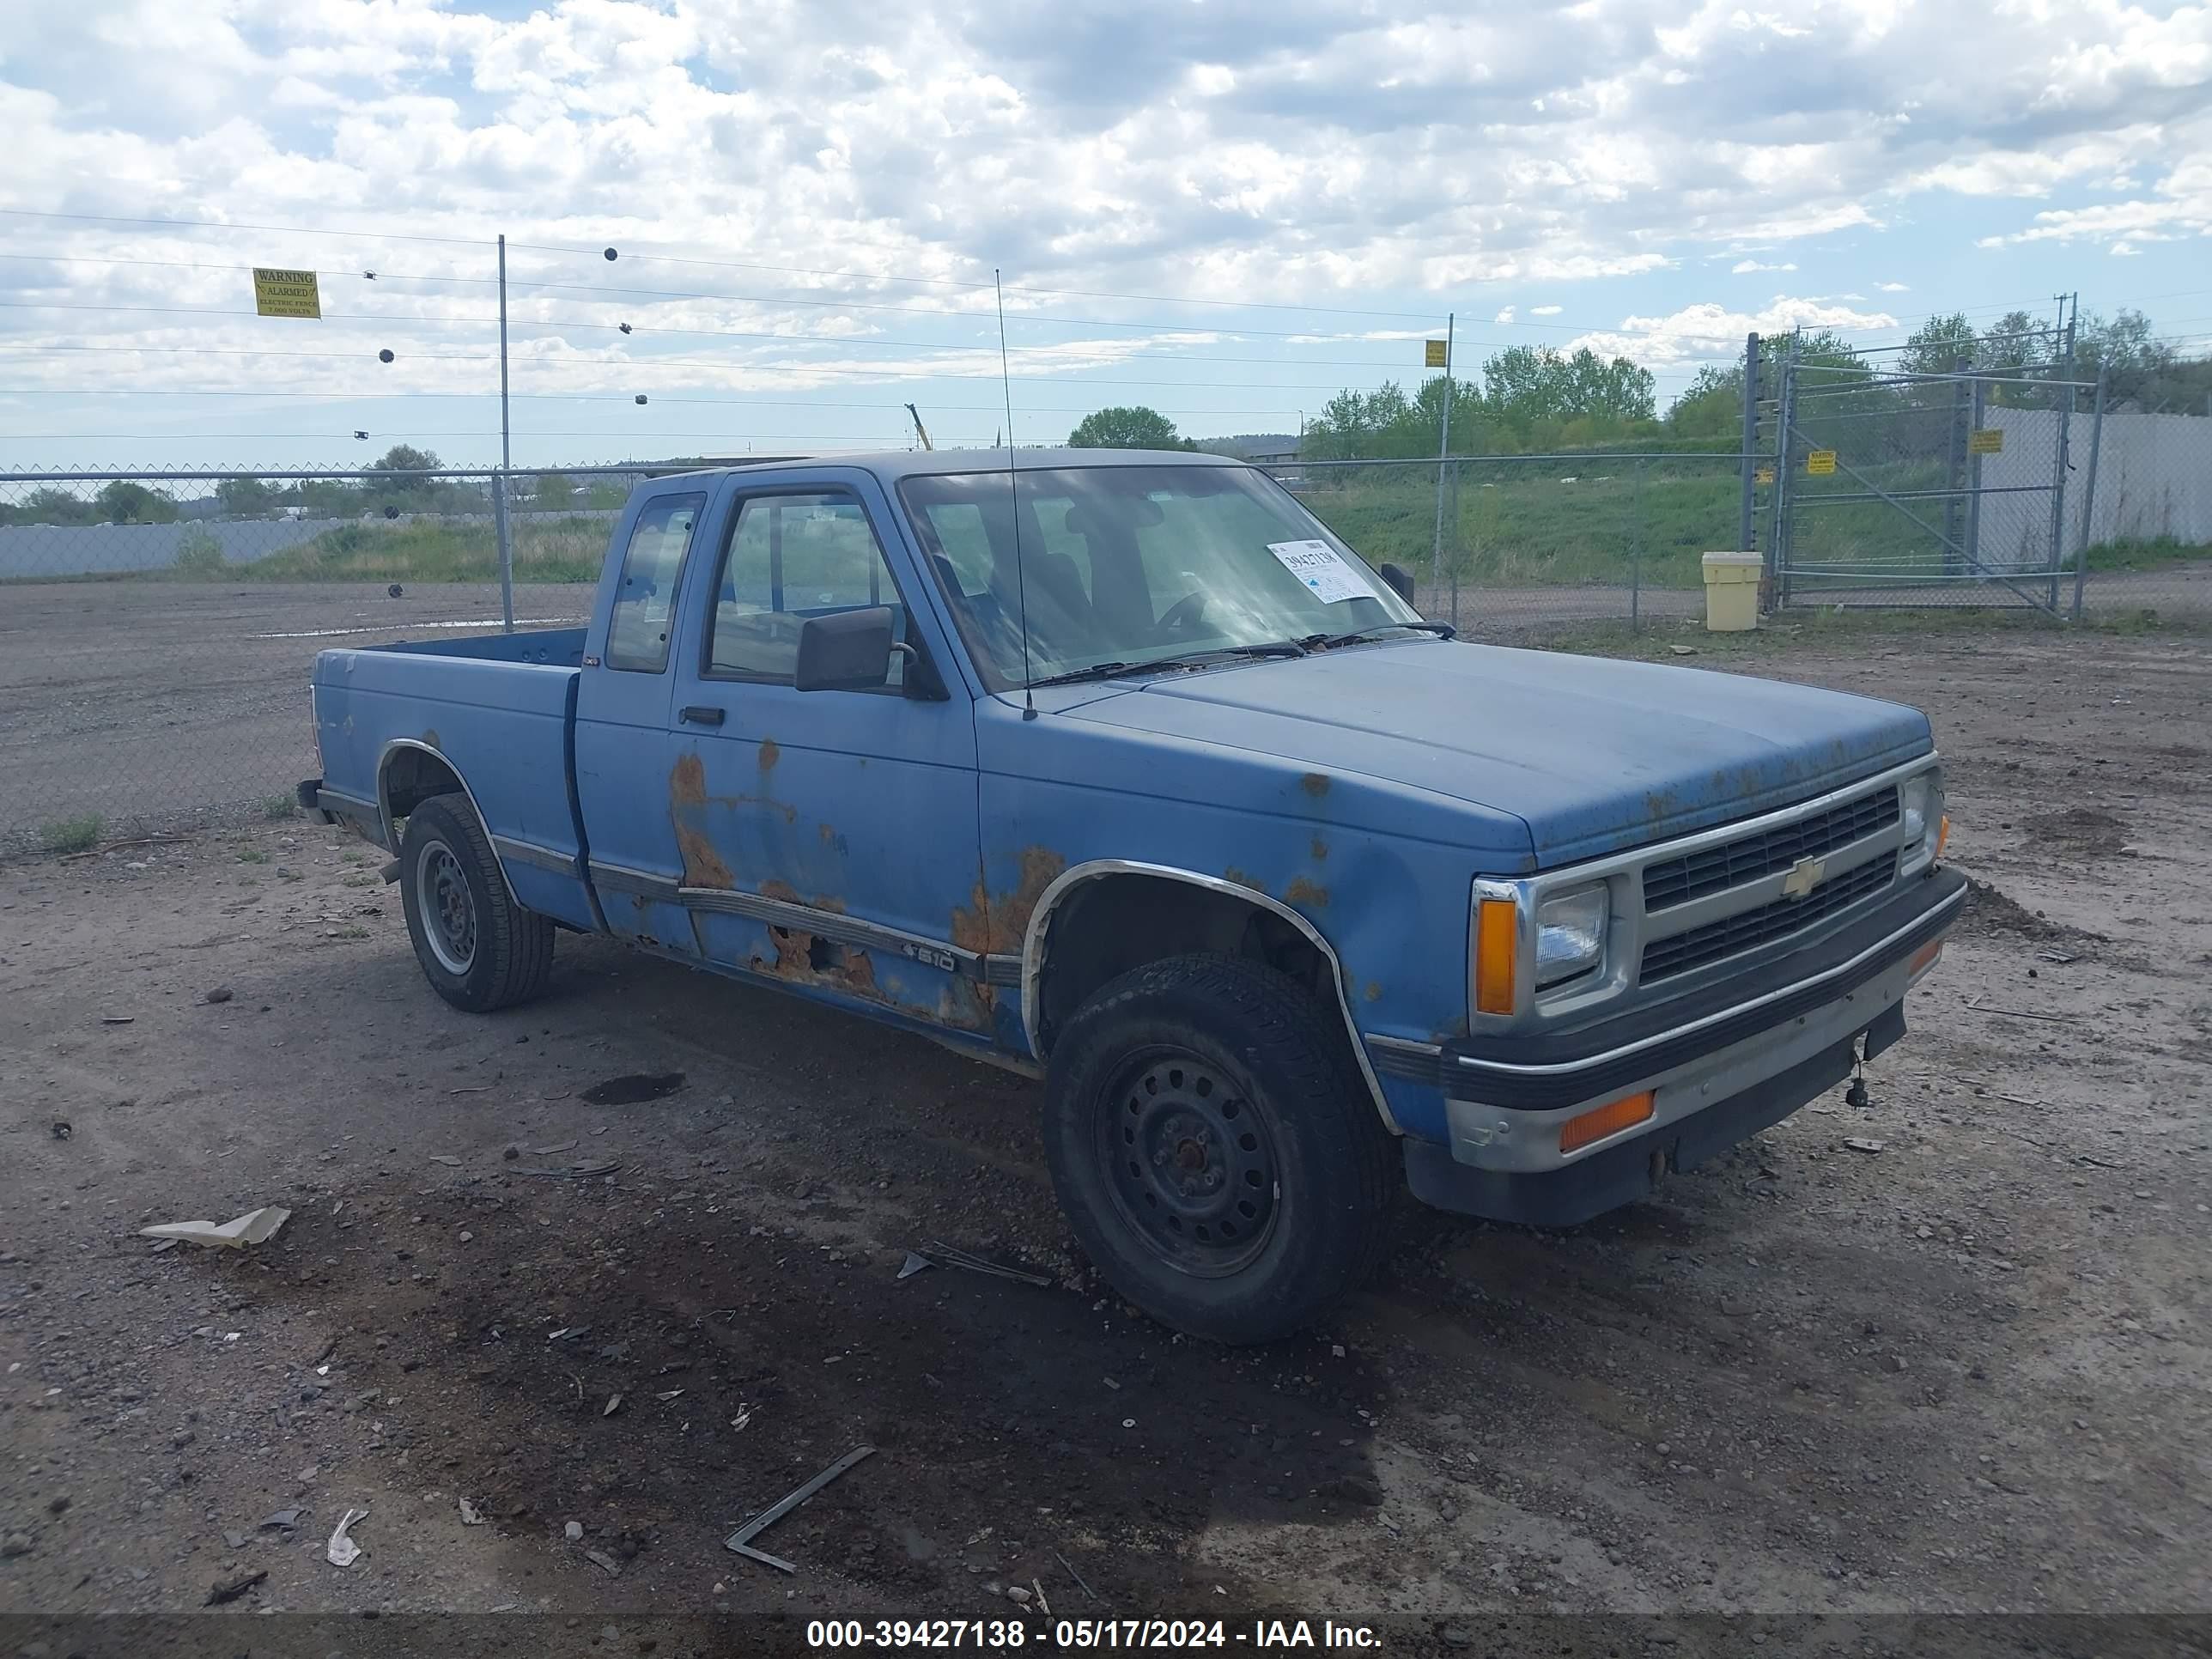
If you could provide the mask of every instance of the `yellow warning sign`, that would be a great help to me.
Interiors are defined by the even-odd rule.
[[[1775,480],[1775,470],[1771,467],[1759,467],[1755,469],[1754,481],[1757,485],[1771,485]]]
[[[1968,447],[1971,453],[1980,455],[1996,454],[2002,453],[2004,433],[2003,428],[1984,428],[1972,430],[1970,434]]]
[[[1821,476],[1832,475],[1837,470],[1837,452],[1831,450],[1816,450],[1808,453],[1806,468],[1809,475]]]
[[[257,314],[263,316],[319,319],[320,314],[317,275],[315,271],[254,267],[252,272]]]
[[[1425,342],[1425,367],[1434,368],[1442,368],[1448,367],[1447,350],[1447,342],[1431,339]]]

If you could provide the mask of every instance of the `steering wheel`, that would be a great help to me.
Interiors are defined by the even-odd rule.
[[[1172,605],[1159,619],[1157,625],[1158,631],[1164,635],[1195,628],[1202,620],[1208,596],[1201,591],[1189,593]]]

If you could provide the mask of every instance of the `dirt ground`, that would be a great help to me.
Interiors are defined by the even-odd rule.
[[[257,1612],[536,1613],[534,1650],[608,1644],[618,1618],[788,1638],[816,1617],[1007,1617],[1018,1584],[1056,1614],[1381,1620],[1399,1651],[1484,1643],[1544,1614],[2212,1612],[2208,1063],[2212,1060],[2212,649],[2201,638],[1899,636],[1711,663],[1897,697],[1931,709],[1948,763],[1953,859],[1979,884],[1977,908],[1910,1007],[1912,1036],[1870,1070],[1870,1109],[1829,1097],[1651,1202],[1564,1234],[1412,1214],[1383,1279],[1308,1338],[1233,1352],[1173,1338],[1101,1291],[1051,1206],[1032,1085],[847,1017],[568,937],[544,1002],[491,1019],[453,1012],[423,986],[374,850],[303,819],[0,868],[0,1614],[179,1613],[265,1571],[202,1626]],[[139,1226],[266,1205],[294,1211],[276,1239],[238,1253],[155,1246]],[[876,1453],[757,1540],[800,1568],[793,1577],[725,1552],[729,1529],[859,1444]],[[1051,1275],[1048,1288],[945,1269],[898,1278],[907,1249],[934,1239]],[[349,1509],[362,1558],[340,1570],[324,1545]],[[1680,1651],[1601,1634],[1544,1650]]]

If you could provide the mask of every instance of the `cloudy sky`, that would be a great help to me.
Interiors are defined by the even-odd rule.
[[[2172,336],[2212,341],[2212,6],[2114,0],[1795,0],[1767,6],[1640,0],[1425,8],[1416,0],[1101,0],[884,6],[846,0],[567,0],[546,8],[378,0],[0,0],[0,466],[358,463],[400,440],[474,463],[498,454],[495,234],[508,236],[516,463],[902,444],[912,398],[942,443],[989,443],[1005,423],[991,276],[1004,270],[1016,436],[1054,438],[1103,403],[1152,403],[1197,435],[1292,428],[1338,388],[1419,379],[1420,342],[1455,313],[1461,369],[1506,345],[1595,343],[1645,362],[1667,395],[1753,328],[1828,324],[1868,341],[1894,340],[1933,311],[1986,319],[2078,289],[2085,310],[2139,304]],[[317,269],[322,321],[254,318],[248,266]]]

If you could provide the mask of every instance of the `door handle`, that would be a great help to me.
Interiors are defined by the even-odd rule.
[[[722,708],[701,706],[687,706],[681,710],[680,718],[683,721],[713,726],[720,726],[726,720],[726,712]]]

